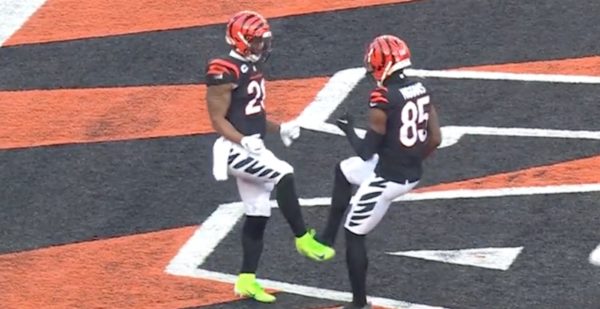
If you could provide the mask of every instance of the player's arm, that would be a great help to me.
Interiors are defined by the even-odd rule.
[[[226,115],[231,102],[231,93],[234,87],[230,82],[226,84],[207,86],[206,100],[212,126],[214,130],[227,139],[239,144],[244,136],[226,119]]]
[[[386,132],[387,114],[381,108],[371,108],[369,112],[369,126],[364,139],[360,139],[355,132],[353,122],[351,118],[347,116],[341,119],[338,119],[337,124],[343,132],[344,131],[352,147],[360,158],[366,161],[370,159],[377,152]]]
[[[206,99],[209,115],[213,129],[222,136],[231,141],[240,144],[244,136],[236,129],[226,117],[229,108],[231,104],[232,91],[235,89],[239,76],[239,69],[232,63],[225,59],[213,59],[208,62],[206,70],[206,80],[207,86]]]
[[[267,119],[266,126],[267,132],[272,133],[279,133],[280,136],[285,146],[288,147],[300,136],[300,126],[298,122],[293,120],[292,121],[279,123]]]
[[[434,152],[441,143],[442,139],[441,131],[438,116],[435,107],[431,105],[427,127],[428,139],[426,148],[424,154],[423,158],[426,158]]]

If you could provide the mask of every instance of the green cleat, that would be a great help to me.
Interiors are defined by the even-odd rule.
[[[271,303],[275,301],[276,297],[266,292],[259,284],[256,280],[255,274],[247,273],[243,273],[239,275],[234,287],[234,292],[237,296],[253,298],[254,300],[265,303]]]
[[[315,231],[311,228],[307,233],[300,237],[297,237],[295,241],[296,247],[298,252],[303,255],[313,260],[318,261],[324,261],[332,259],[335,255],[335,250],[332,248],[321,243],[314,239]]]

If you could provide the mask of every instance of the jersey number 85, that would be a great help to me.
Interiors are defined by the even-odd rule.
[[[404,106],[401,112],[401,118],[402,124],[400,128],[399,137],[401,144],[407,147],[412,147],[418,142],[416,141],[423,142],[427,139],[427,122],[429,118],[429,113],[425,110],[425,106],[430,103],[430,96],[424,96],[416,100],[416,103],[412,101],[407,101]]]

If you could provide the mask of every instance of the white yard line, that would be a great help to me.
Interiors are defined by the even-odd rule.
[[[407,69],[405,72],[407,76],[439,78],[456,79],[467,79],[490,80],[528,81],[537,82],[566,83],[600,84],[600,76],[571,75],[561,74],[540,74],[518,73],[508,73],[500,72],[480,71],[458,70],[433,70]]]
[[[319,298],[343,302],[348,302],[352,300],[352,293],[301,285],[271,280],[258,279],[263,287],[293,294]],[[195,278],[213,280],[228,283],[234,283],[237,277],[235,275],[211,271],[195,268],[182,273],[175,273],[167,271],[171,274],[176,275]],[[368,300],[374,305],[388,308],[411,309],[443,309],[443,307],[438,307],[411,303],[405,301],[376,297],[368,297]]]

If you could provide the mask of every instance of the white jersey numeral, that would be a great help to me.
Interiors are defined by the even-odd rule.
[[[423,142],[427,139],[427,133],[426,124],[429,118],[429,113],[425,111],[425,105],[430,103],[430,96],[424,96],[416,100],[416,104],[412,101],[407,101],[401,112],[401,116],[402,126],[400,127],[399,138],[401,144],[407,147],[412,147],[418,142],[416,141]],[[421,125],[425,122],[425,126]]]
[[[266,97],[264,78],[260,83],[255,80],[251,80],[247,88],[248,94],[253,96],[253,97],[246,106],[245,111],[246,115],[250,115],[254,114],[259,113],[264,109],[264,101]]]

